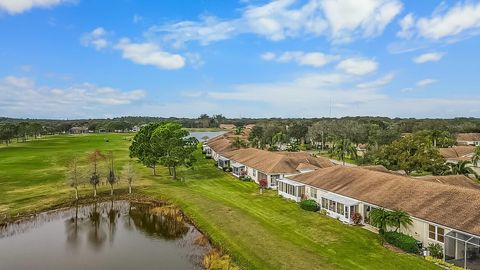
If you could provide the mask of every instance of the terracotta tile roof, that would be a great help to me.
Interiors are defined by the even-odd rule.
[[[357,167],[334,166],[295,176],[288,178],[293,180],[325,190],[356,199],[375,205],[389,209],[400,209],[415,217],[476,235],[480,235],[480,195],[480,191],[475,189],[424,181],[416,181],[409,177],[368,170]]]
[[[480,141],[480,133],[460,133],[458,134],[457,135],[457,141]]]
[[[442,156],[447,159],[458,158],[474,153],[476,147],[472,146],[452,146],[454,147],[443,148],[439,148],[439,151]]]
[[[480,189],[480,185],[469,178],[463,175],[449,175],[445,176],[430,176],[416,177],[413,179],[431,182],[444,184],[463,187],[478,189]]]

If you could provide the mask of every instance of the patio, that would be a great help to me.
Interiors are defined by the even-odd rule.
[[[456,231],[451,231],[445,235],[445,251],[444,257],[445,261],[467,269],[476,270],[480,270],[480,238]]]

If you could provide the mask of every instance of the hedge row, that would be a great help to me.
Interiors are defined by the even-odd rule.
[[[414,238],[410,236],[401,233],[395,232],[385,232],[383,236],[384,236],[385,241],[407,252],[412,253],[418,254],[420,250],[419,251],[419,247],[417,244],[417,240]]]

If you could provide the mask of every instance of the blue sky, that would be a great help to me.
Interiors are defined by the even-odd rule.
[[[134,115],[196,117],[202,113],[221,114],[231,117],[315,117],[367,115],[397,117],[429,117],[434,118],[467,116],[480,117],[480,81],[478,73],[480,34],[480,1],[327,0],[227,1],[203,0],[194,1],[74,0],[0,0],[0,116],[39,118],[83,118]]]

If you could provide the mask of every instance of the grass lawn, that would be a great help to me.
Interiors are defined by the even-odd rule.
[[[362,228],[343,225],[339,221],[314,213],[303,211],[294,203],[280,198],[271,190],[260,196],[257,186],[250,182],[242,182],[215,168],[212,160],[205,160],[198,152],[198,162],[194,169],[179,169],[179,176],[184,181],[172,181],[164,168],[160,170],[160,176],[153,177],[150,170],[139,166],[141,178],[136,184],[135,192],[140,192],[152,196],[169,200],[181,206],[184,211],[213,241],[231,254],[237,264],[246,269],[437,269],[434,265],[412,255],[398,254],[381,247],[377,235]],[[120,165],[128,159],[128,148],[129,142],[124,135],[112,134],[65,136],[54,136],[31,142],[0,148],[0,214],[14,214],[20,212],[38,210],[65,200],[73,199],[73,193],[63,181],[63,165],[72,154],[83,155],[97,148],[106,151],[114,151]],[[91,196],[91,188],[87,186],[81,189],[82,196]],[[106,190],[107,186],[100,187]]]

